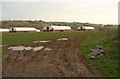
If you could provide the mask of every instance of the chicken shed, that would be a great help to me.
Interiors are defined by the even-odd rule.
[[[9,32],[9,29],[4,29],[0,28],[0,32]]]
[[[54,32],[58,32],[61,31],[59,32],[67,31],[71,31],[72,30],[70,26],[45,26],[47,27],[43,27],[43,31],[48,31],[46,32],[50,31]]]
[[[76,29],[78,30],[94,30],[95,28],[91,26],[81,26]]]
[[[10,27],[10,32],[38,32],[39,31],[40,33],[40,30],[37,29],[32,27],[12,27],[11,29]]]

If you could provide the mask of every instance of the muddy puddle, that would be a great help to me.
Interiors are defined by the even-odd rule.
[[[59,41],[64,40],[65,41],[69,39],[67,38],[59,38],[61,39],[56,39]]]
[[[43,50],[48,51],[53,50],[50,48],[46,48]]]
[[[15,46],[7,48],[14,51],[19,51],[28,50],[32,50],[32,47],[27,46],[29,47],[21,46]]]
[[[26,50],[27,51],[31,50],[34,51],[38,51],[42,50],[42,49],[50,51],[48,50],[53,50],[50,48],[46,48],[43,46],[34,47],[26,46],[11,46],[13,47],[8,47],[9,50],[16,51],[21,51]]]
[[[34,43],[47,43],[52,41],[34,41]]]
[[[33,48],[33,51],[38,51],[43,49],[44,47],[45,46],[41,46]]]
[[[52,41],[50,40],[45,40],[41,41],[42,40],[38,41],[34,41],[34,43],[47,43]],[[64,41],[69,39],[67,38],[61,38],[56,40],[59,41],[63,40]]]

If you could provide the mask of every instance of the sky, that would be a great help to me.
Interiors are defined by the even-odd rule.
[[[0,13],[0,18],[2,18],[2,20],[15,20],[13,19],[20,20],[37,20],[50,21],[54,21],[71,22],[86,22],[100,24],[118,24],[118,4],[119,0],[1,0],[0,7],[1,12]]]

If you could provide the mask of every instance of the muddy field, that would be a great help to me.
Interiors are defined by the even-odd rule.
[[[7,49],[11,46],[15,46],[13,45],[9,45],[5,46],[6,52],[4,52],[3,57],[3,65],[2,63],[3,70],[2,75],[3,73],[3,77],[96,77],[101,76],[99,72],[100,71],[98,71],[88,63],[81,57],[80,49],[80,45],[83,41],[83,39],[73,37],[75,38],[68,38],[68,40],[52,40],[49,42],[40,42],[34,43],[34,42],[29,44],[21,45],[24,46],[29,46],[33,48],[41,46],[45,47],[40,49],[42,50],[35,51],[32,49],[30,50],[14,51],[10,49]]]

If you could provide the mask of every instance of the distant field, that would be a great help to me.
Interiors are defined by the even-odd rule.
[[[88,31],[72,32],[49,32],[33,33],[3,33],[3,37],[2,41],[3,45],[17,45],[21,44],[30,43],[36,40],[49,40],[65,37],[80,37],[84,39],[84,41],[80,49],[80,50],[82,53],[83,58],[87,61],[91,63],[93,65],[99,70],[100,70],[103,75],[106,76],[111,76],[115,77],[118,76],[118,52],[117,39],[118,35],[117,34],[117,30],[107,30],[105,31]],[[102,45],[105,50],[106,55],[101,57],[99,57],[95,59],[89,59],[88,54],[91,48],[95,47],[97,45]]]
[[[5,44],[22,44],[32,42],[36,40],[48,40],[55,39],[63,37],[77,36],[84,37],[88,39],[89,38],[97,38],[97,39],[102,37],[103,39],[105,36],[105,32],[103,31],[81,31],[77,32],[45,32],[35,33],[37,32],[29,33],[31,32],[25,33],[23,32],[19,33],[21,32],[17,33],[3,33],[2,36],[3,40],[2,38],[2,43]]]

